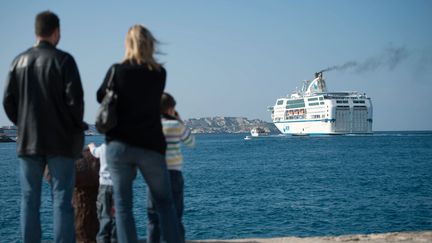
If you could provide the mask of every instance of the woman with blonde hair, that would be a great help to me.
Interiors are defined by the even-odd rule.
[[[157,204],[164,238],[167,242],[182,242],[179,231],[177,219],[172,197],[169,177],[165,161],[166,144],[161,125],[160,100],[165,87],[166,77],[166,71],[163,66],[156,61],[154,57],[157,41],[150,32],[143,25],[134,25],[128,31],[125,42],[125,57],[122,62],[111,66],[101,86],[97,92],[97,101],[101,102],[106,92],[108,81],[112,75],[115,90],[118,96],[117,107],[117,125],[105,134],[107,143],[106,158],[113,182],[115,208],[116,206],[116,222],[118,242],[122,243],[137,242],[137,233],[132,211],[133,206],[132,201],[133,194],[132,188],[136,167],[141,172]]]

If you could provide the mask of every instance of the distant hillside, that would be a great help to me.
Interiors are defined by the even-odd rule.
[[[268,132],[276,134],[280,132],[277,129],[274,124],[257,119],[249,120],[243,117],[208,117],[195,119],[197,118],[188,119],[184,121],[187,126],[192,130],[192,133],[249,133],[252,128],[256,127],[260,127],[264,128]]]
[[[266,122],[258,119],[249,120],[249,119],[242,117],[209,117],[205,118],[193,118],[184,120],[185,124],[191,129],[192,133],[249,133],[252,128],[257,127],[262,127],[268,132],[272,134],[276,134],[280,133],[273,123]],[[86,132],[86,135],[94,135],[99,134],[96,129],[94,124],[89,124],[89,128]]]

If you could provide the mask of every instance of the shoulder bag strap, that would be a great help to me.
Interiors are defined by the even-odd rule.
[[[107,90],[114,90],[114,80],[115,70],[115,66],[112,66],[110,73],[110,77],[107,84]]]

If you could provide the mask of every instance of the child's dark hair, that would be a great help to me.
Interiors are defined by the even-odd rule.
[[[171,94],[165,92],[165,93],[162,94],[161,101],[161,112],[162,114],[167,112],[169,108],[174,108],[176,104],[176,102],[172,95],[169,95]]]

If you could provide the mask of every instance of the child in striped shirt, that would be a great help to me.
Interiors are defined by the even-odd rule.
[[[166,160],[168,171],[170,176],[173,199],[177,213],[180,231],[182,238],[182,242],[185,242],[185,232],[182,220],[184,204],[183,201],[183,192],[184,184],[182,172],[183,158],[180,148],[180,143],[182,142],[189,147],[194,147],[195,140],[189,129],[183,123],[175,109],[176,102],[170,94],[164,93],[161,99],[161,111],[162,117],[161,119],[164,133],[167,145],[166,154]],[[160,243],[160,235],[159,220],[154,202],[150,193],[148,190],[147,215],[148,213],[147,240],[148,243]]]

